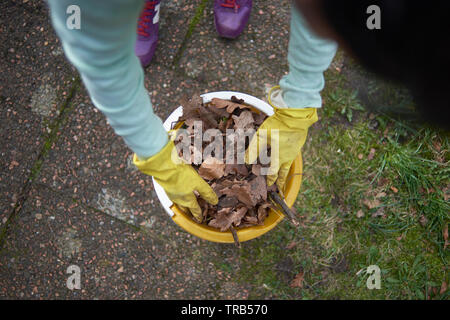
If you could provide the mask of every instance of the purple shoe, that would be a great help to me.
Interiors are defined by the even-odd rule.
[[[252,6],[252,0],[214,0],[214,16],[216,29],[219,35],[222,37],[233,39],[239,36],[242,32],[247,24],[249,19]]]
[[[158,40],[159,22],[160,0],[146,0],[144,8],[138,21],[137,37],[137,41],[135,45],[135,53],[140,60],[142,65],[145,67],[149,64],[155,52]]]

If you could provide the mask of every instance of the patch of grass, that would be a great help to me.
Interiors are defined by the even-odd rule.
[[[449,223],[450,206],[448,201],[449,177],[449,135],[436,129],[421,127],[409,122],[396,120],[385,114],[370,115],[358,109],[361,103],[353,90],[348,88],[349,82],[342,73],[328,71],[327,76],[327,87],[322,95],[326,104],[320,112],[320,120],[317,126],[311,130],[303,151],[304,163],[304,178],[300,194],[295,205],[302,222],[301,227],[295,228],[285,222],[268,234],[243,246],[241,256],[242,260],[241,281],[255,285],[250,298],[307,299],[448,299],[449,291],[440,293],[442,282],[449,282],[448,268],[449,250],[444,248],[443,230]],[[381,270],[381,289],[368,290],[366,283],[369,276],[366,271],[369,265],[377,265]],[[304,288],[291,288],[289,283],[301,270],[305,275]],[[342,112],[344,106],[358,106],[350,124],[348,114],[343,113],[347,119],[343,119]],[[292,261],[291,270],[287,273],[278,267],[286,258]],[[295,245],[290,249],[285,248],[290,243]],[[377,125],[375,130],[371,125],[374,121]]]
[[[357,99],[357,91],[343,88],[337,88],[330,93],[329,97],[330,103],[335,105],[342,115],[345,115],[348,121],[352,123],[353,115],[354,110],[360,111],[364,111],[364,109],[361,105]],[[336,109],[331,108],[332,111]]]

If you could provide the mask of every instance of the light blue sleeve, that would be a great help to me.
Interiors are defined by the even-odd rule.
[[[113,129],[140,158],[147,158],[159,152],[168,143],[168,136],[162,125],[161,119],[154,114],[149,96],[144,86],[144,73],[139,61],[134,52],[137,22],[144,0],[48,0],[50,7],[52,23],[62,43],[65,54],[71,63],[77,68],[95,106],[104,113]],[[81,29],[69,29],[66,25],[66,20],[71,15],[66,12],[70,4],[79,6],[81,14]]]
[[[301,14],[293,6],[291,17],[291,24],[289,48],[288,54],[289,70],[289,74],[283,77],[279,83],[282,90],[282,97],[287,106],[294,108],[303,108],[307,107],[320,108],[322,103],[320,92],[324,87],[324,78],[323,73],[329,66],[337,50],[337,46],[334,42],[320,38],[313,34],[310,30]]]

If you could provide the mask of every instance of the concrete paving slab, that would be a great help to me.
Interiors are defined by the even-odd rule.
[[[44,137],[48,132],[49,124],[58,117],[60,108],[67,96],[75,75],[73,69],[66,63],[62,51],[49,22],[47,9],[44,2],[36,1],[3,1],[0,5],[0,64],[2,68],[0,75],[0,153],[0,227],[5,224],[11,210],[19,197],[23,186],[30,175],[32,167],[43,145]]]
[[[16,224],[10,231],[6,240],[7,246],[0,253],[0,298],[49,299],[136,299],[140,298],[153,299],[217,299],[221,298],[240,299],[246,298],[248,293],[247,285],[236,283],[236,277],[232,274],[239,271],[239,262],[234,247],[206,243],[188,236],[174,233],[171,240],[155,238],[103,213],[92,209],[75,200],[69,195],[47,187],[35,186],[32,191]],[[69,290],[66,283],[71,273],[66,273],[70,266],[80,267],[81,289]],[[233,266],[234,270],[226,272],[217,267],[217,261]]]

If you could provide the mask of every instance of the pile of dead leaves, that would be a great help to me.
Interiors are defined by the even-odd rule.
[[[276,191],[276,187],[267,187],[265,175],[261,175],[261,170],[264,166],[259,163],[251,165],[238,164],[236,155],[239,150],[234,151],[234,163],[224,162],[227,158],[226,139],[238,139],[235,134],[225,135],[227,129],[241,129],[245,130],[252,129],[256,131],[265,119],[265,115],[254,110],[242,100],[232,97],[231,101],[214,98],[209,104],[204,104],[201,96],[195,96],[191,100],[183,99],[181,103],[183,107],[183,115],[178,121],[184,121],[183,127],[189,134],[194,135],[194,121],[202,121],[202,130],[217,129],[227,138],[222,139],[224,154],[218,159],[214,153],[200,163],[195,163],[194,154],[194,139],[189,147],[191,152],[190,156],[192,165],[203,179],[205,179],[217,194],[219,201],[217,205],[211,205],[202,199],[198,197],[198,201],[202,209],[202,221],[196,221],[223,231],[231,230],[235,235],[234,228],[242,228],[259,225],[263,225],[272,205],[268,198],[268,192]],[[247,148],[251,137],[247,137],[245,148]],[[183,139],[176,137],[175,146]],[[203,143],[202,148],[205,148],[207,144]],[[186,159],[186,155],[179,154]],[[235,141],[230,145],[236,145]]]

